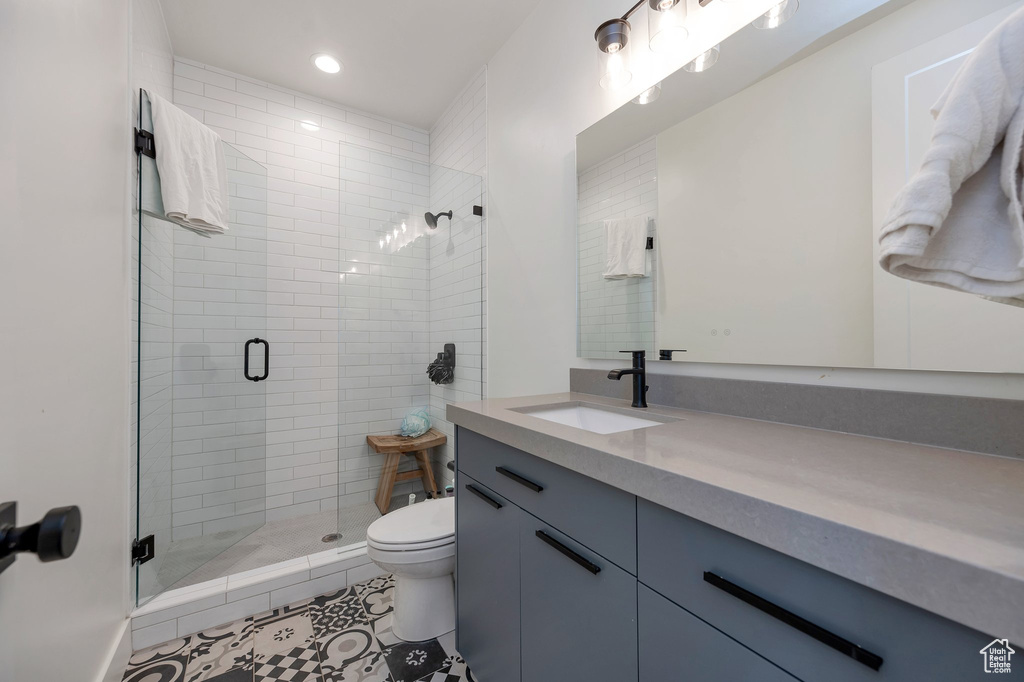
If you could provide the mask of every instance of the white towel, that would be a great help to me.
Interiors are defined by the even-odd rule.
[[[1024,214],[1021,203],[1021,154],[1024,143],[1024,10],[1019,10],[988,35],[967,60],[932,110],[937,122],[921,168],[897,197],[882,229],[880,266],[890,273],[911,280],[976,294],[1000,302],[1024,307]]]
[[[226,163],[220,136],[215,132],[169,102],[155,94],[149,93],[152,109],[157,170],[160,177],[161,195],[166,218],[202,235],[223,234],[228,228],[228,196]]]
[[[607,260],[604,279],[617,279],[647,277],[649,272],[647,263],[646,246],[648,234],[648,225],[650,217],[643,217],[609,220],[605,220]]]

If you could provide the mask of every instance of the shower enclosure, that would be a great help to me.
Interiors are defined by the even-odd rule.
[[[366,435],[397,433],[407,412],[428,407],[436,429],[449,434],[449,444],[433,453],[435,480],[451,482],[453,430],[443,416],[448,402],[480,399],[483,394],[483,262],[482,183],[479,177],[341,141],[321,160],[322,174],[276,172],[224,142],[229,174],[230,222],[227,234],[203,237],[164,219],[154,158],[140,153],[138,195],[136,384],[133,399],[136,454],[133,475],[137,552],[152,558],[136,564],[136,603],[142,604],[161,592],[324,551],[360,547],[368,525],[380,515],[373,501],[384,460],[367,446]],[[457,364],[453,383],[434,386],[426,376],[427,365],[450,342],[457,346]],[[392,509],[406,504],[410,493],[425,498],[420,481],[396,484]],[[139,129],[152,130],[147,99],[139,100]],[[450,211],[454,216],[429,227],[424,214]]]

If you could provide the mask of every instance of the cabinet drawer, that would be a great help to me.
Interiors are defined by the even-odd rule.
[[[520,518],[526,514],[507,500],[461,472],[457,477],[456,513],[457,535],[456,597],[457,605],[457,648],[479,679],[495,682],[520,682]]]
[[[632,495],[468,430],[459,428],[457,432],[457,459],[458,469],[586,546],[631,573],[636,573],[636,498]]]
[[[638,576],[639,580],[805,682],[833,682],[929,680],[986,680],[979,650],[995,639],[840,577],[641,499],[638,503]],[[872,654],[882,659],[877,671],[866,664],[874,662]]]
[[[636,682],[638,673],[637,644],[637,583],[635,577],[528,514],[523,514],[521,525],[521,584],[522,682]]]
[[[639,665],[639,682],[798,682],[796,679],[765,659],[641,584],[638,591]]]

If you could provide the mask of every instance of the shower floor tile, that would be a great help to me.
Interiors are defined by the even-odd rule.
[[[452,633],[426,642],[410,643],[397,641],[390,632],[394,577],[381,576],[348,588],[175,640],[133,654],[123,682],[381,682],[476,682],[465,662],[455,650]]]
[[[172,543],[165,551],[157,578],[158,584],[165,585],[192,566],[201,565],[166,589],[176,589],[324,551],[333,547],[345,546],[365,541],[366,528],[381,515],[373,502],[342,509],[340,528],[338,510],[332,510],[295,518],[267,523],[216,556],[210,557],[204,556],[211,545],[217,546],[217,542],[209,537],[198,537]],[[339,532],[342,536],[340,542],[322,543],[323,536]]]

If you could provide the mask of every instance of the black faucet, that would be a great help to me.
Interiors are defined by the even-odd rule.
[[[646,395],[648,387],[646,383],[645,354],[645,350],[635,350],[631,351],[619,351],[632,354],[632,369],[613,370],[608,373],[608,378],[614,380],[620,380],[623,375],[633,375],[633,394],[632,407],[637,408],[647,408]]]

